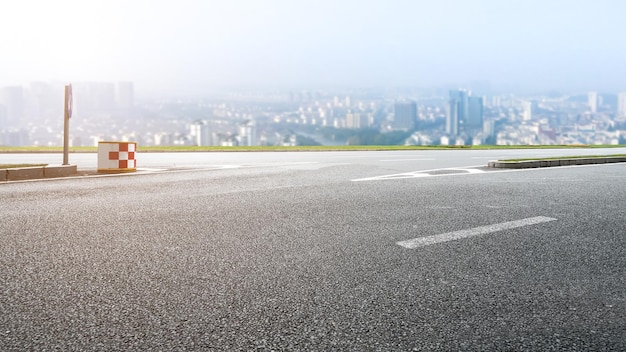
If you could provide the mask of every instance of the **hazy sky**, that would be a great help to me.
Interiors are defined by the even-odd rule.
[[[134,81],[138,89],[192,90],[216,86],[296,87],[404,85],[425,87],[450,84],[461,85],[472,80],[488,80],[496,87],[520,87],[526,89],[598,90],[607,92],[626,90],[626,1],[615,0],[249,0],[21,0],[3,2],[0,15],[0,86],[26,83],[33,80],[86,81]]]

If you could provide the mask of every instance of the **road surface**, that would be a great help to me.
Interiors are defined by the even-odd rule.
[[[144,154],[139,157],[141,172],[131,175],[0,183],[0,351],[58,350],[352,350],[356,351],[459,350],[626,350],[626,163],[522,170],[490,170],[484,167],[488,160],[532,155],[599,154],[599,150],[458,151]],[[96,168],[93,154],[70,155],[79,168]],[[10,162],[11,155],[0,155],[0,160]]]

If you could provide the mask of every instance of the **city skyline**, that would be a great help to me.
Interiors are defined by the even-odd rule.
[[[469,89],[451,90],[445,94],[423,95],[418,91],[315,91],[249,92],[202,99],[154,98],[135,100],[134,82],[78,82],[73,85],[74,106],[71,128],[72,146],[92,145],[102,140],[132,140],[144,145],[250,146],[255,145],[396,145],[405,144],[424,145],[615,144],[626,144],[626,115],[624,111],[626,93],[604,94],[593,91],[577,95],[524,96],[511,94],[479,96]],[[34,82],[27,86],[0,87],[0,145],[25,146],[29,145],[52,146],[59,144],[62,119],[63,95],[56,83]]]
[[[626,49],[619,44],[626,25],[620,18],[626,4],[618,1],[595,1],[591,7],[586,1],[544,1],[504,2],[495,0],[418,2],[408,1],[298,1],[255,1],[209,2],[196,0],[168,1],[83,1],[63,0],[52,3],[40,0],[25,0],[7,5],[0,16],[0,37],[3,48],[0,64],[7,69],[0,73],[0,86],[24,84],[34,80],[71,82],[86,81],[133,81],[141,92],[184,95],[195,94],[222,87],[376,87],[405,86],[459,88],[475,81],[489,81],[491,89],[498,91],[537,92],[549,90],[615,92],[626,91],[626,68],[621,61]]]

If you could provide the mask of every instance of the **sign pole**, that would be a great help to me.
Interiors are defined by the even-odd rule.
[[[69,120],[71,116],[72,102],[72,94],[71,85],[65,85],[65,94],[64,117],[64,127],[63,150],[63,165],[69,165]]]

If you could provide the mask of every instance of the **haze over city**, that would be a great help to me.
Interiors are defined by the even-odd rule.
[[[0,41],[2,45],[0,86],[26,84],[32,81],[133,81],[137,92],[148,93],[202,95],[204,91],[224,87],[280,87],[301,88],[333,86],[375,86],[462,87],[475,80],[488,81],[494,89],[501,91],[539,92],[547,90],[617,92],[626,90],[626,47],[621,45],[626,28],[623,15],[626,11],[626,3],[621,1],[516,1],[482,0],[470,1],[263,1],[135,0],[77,1],[71,0],[49,1],[25,0],[4,4],[0,17]]]
[[[0,13],[0,351],[40,351],[626,351],[626,44],[626,0],[4,0]]]

